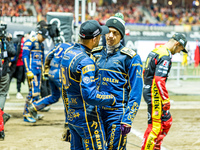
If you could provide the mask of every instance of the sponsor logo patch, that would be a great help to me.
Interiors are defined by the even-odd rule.
[[[165,60],[164,59],[163,66],[167,67],[169,65],[169,61]]]
[[[158,116],[159,114],[159,112],[157,111],[155,111],[155,115]]]
[[[91,71],[95,71],[95,66],[93,65],[88,65],[86,66],[82,69],[83,73],[84,74]]]

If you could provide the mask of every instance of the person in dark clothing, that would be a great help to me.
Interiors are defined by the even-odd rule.
[[[17,79],[17,91],[16,98],[19,99],[23,99],[23,97],[21,93],[21,85],[22,81],[24,84],[25,78],[25,70],[22,58],[23,44],[25,40],[23,39],[25,39],[23,35],[17,35],[17,39],[14,41],[14,45],[16,50],[16,54],[14,58],[13,56],[11,59],[10,71],[11,69],[10,74],[10,83],[13,77]],[[9,99],[9,97],[7,94],[7,99]]]
[[[23,46],[23,45],[25,41],[24,37],[22,36],[20,41],[17,46],[17,49],[19,52],[18,58],[16,64],[15,76],[17,80],[17,91],[16,98],[19,99],[23,99],[23,97],[20,92],[21,92],[21,83],[25,81],[25,70],[22,58]]]
[[[14,56],[16,52],[13,44],[12,43],[7,41],[5,37],[5,30],[2,30],[1,28],[0,33],[0,140],[4,140],[5,135],[4,132],[4,125],[6,121],[10,118],[10,115],[3,112],[5,104],[6,98],[7,93],[9,88],[9,71],[10,73],[9,66],[10,58]]]

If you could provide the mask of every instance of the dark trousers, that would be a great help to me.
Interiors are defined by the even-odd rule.
[[[6,75],[1,77],[0,80],[0,109],[2,109],[3,110],[5,105],[6,97],[8,92],[9,86],[9,74],[7,73]]]
[[[10,68],[11,72],[10,70],[10,81],[8,82],[11,82],[12,78],[15,77],[17,81],[17,92],[20,92],[21,90],[21,83],[24,82],[24,76],[25,78],[24,71],[24,66],[23,65],[21,66],[16,66],[16,63],[14,67],[13,63]]]
[[[42,78],[41,83],[41,85],[40,94],[42,98],[43,98],[51,94],[51,90],[50,85],[48,80],[43,80]]]
[[[16,72],[17,86],[17,92],[20,92],[21,90],[21,82],[22,84],[23,73],[24,69],[22,68],[25,66],[16,66],[16,70],[17,74]]]

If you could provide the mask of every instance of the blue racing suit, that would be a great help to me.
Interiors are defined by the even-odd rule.
[[[71,136],[71,150],[91,150],[102,149],[100,150],[106,149],[104,129],[103,126],[102,121],[99,115],[99,107],[95,105],[115,105],[115,97],[107,92],[99,92],[96,87],[98,80],[98,71],[97,67],[94,62],[90,56],[92,57],[91,50],[84,46],[80,44],[76,43],[73,47],[64,54],[61,64],[61,72],[63,88],[63,92],[64,100],[67,96],[68,100],[68,117],[67,117],[69,125]]]
[[[120,128],[121,124],[128,125],[130,127],[137,112],[139,108],[142,94],[143,83],[142,74],[142,63],[139,55],[138,55],[132,50],[125,47],[120,44],[119,48],[114,49],[114,52],[110,54],[107,54],[107,48],[102,46],[93,49],[93,54],[96,59],[96,63],[99,68],[99,72],[100,82],[99,91],[108,91],[116,97],[117,102],[115,106],[101,106],[101,115],[106,133],[106,140],[108,145],[108,150],[117,150],[126,149],[127,135],[123,136],[121,133]]]
[[[60,70],[60,66],[61,60],[65,50],[66,50],[72,46],[74,44],[70,43],[63,43],[55,46],[53,49],[49,51],[46,57],[44,65],[44,73],[48,74],[50,87],[51,87],[51,95],[45,97],[33,103],[33,107],[34,107],[36,111],[40,110],[47,106],[55,103],[58,102],[61,95],[61,81]],[[66,112],[65,113],[66,115]]]
[[[37,38],[38,37],[32,37],[32,38],[25,41],[24,43],[22,57],[25,67],[25,71],[26,73],[30,71],[32,72],[34,76],[33,79],[29,80],[28,78],[29,91],[29,95],[28,93],[27,99],[29,103],[36,101],[39,99],[40,92],[41,78],[41,74],[43,65],[44,53],[44,44],[39,42]],[[25,105],[25,115],[27,112],[27,102]]]

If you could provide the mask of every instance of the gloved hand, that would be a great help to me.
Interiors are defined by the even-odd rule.
[[[62,137],[62,141],[70,142],[71,138],[70,130],[68,126],[68,124],[65,124],[64,134],[63,132]]]
[[[130,132],[131,128],[131,127],[125,124],[121,124],[120,129],[122,133],[123,137],[124,136]]]
[[[163,110],[167,111],[168,110],[170,109],[170,102],[166,102],[168,103],[164,103],[163,106]]]
[[[48,74],[49,73],[44,73],[42,74],[43,80],[48,80],[49,79]]]
[[[26,74],[28,79],[30,80],[34,78],[34,74],[30,71],[29,70]]]

